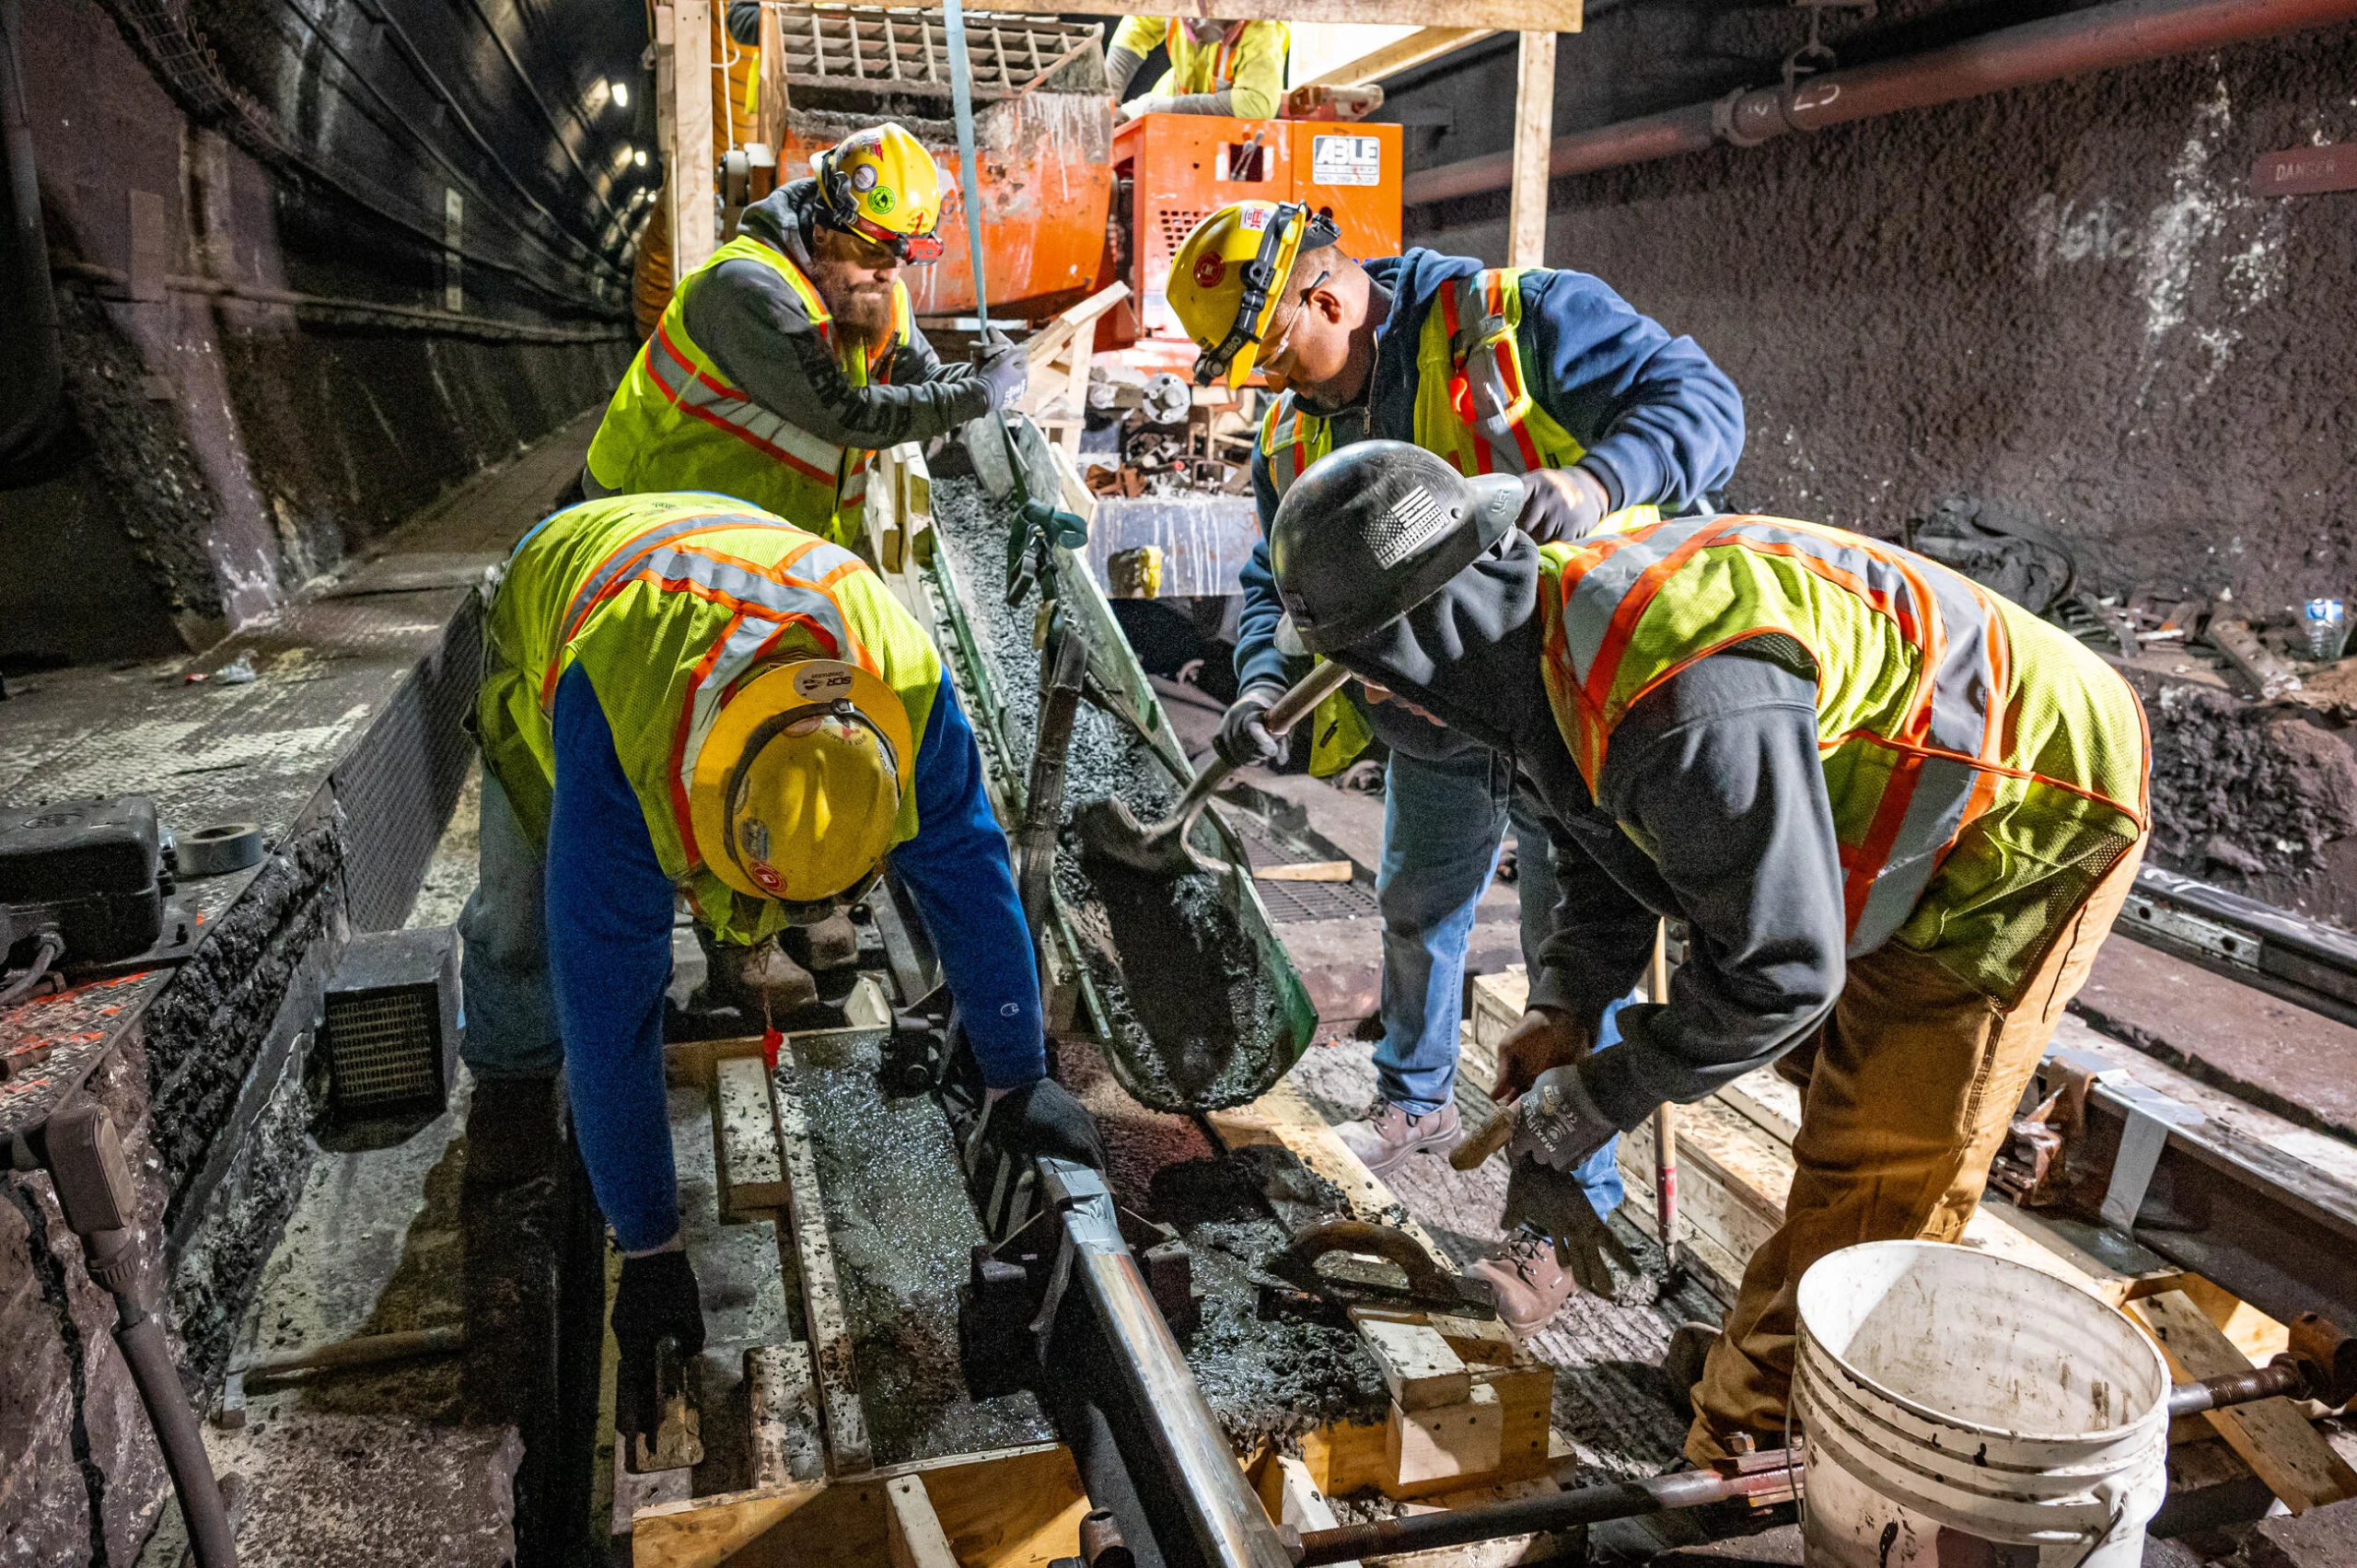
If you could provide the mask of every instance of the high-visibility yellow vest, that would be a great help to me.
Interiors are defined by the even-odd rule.
[[[1517,473],[1576,465],[1587,449],[1531,396],[1515,338],[1523,309],[1520,280],[1529,269],[1492,269],[1442,284],[1427,312],[1418,342],[1418,384],[1413,416],[1413,444],[1446,458],[1461,474]],[[1333,448],[1331,422],[1300,408],[1290,390],[1276,401],[1263,420],[1260,441],[1276,493],[1281,498],[1301,473]],[[1312,714],[1312,774],[1324,777],[1341,771],[1364,749],[1373,731],[1346,687]],[[1656,522],[1658,507],[1648,504],[1625,507],[1600,521],[1599,531]]]
[[[865,490],[872,452],[833,445],[761,405],[733,385],[686,331],[685,303],[713,270],[729,261],[753,261],[776,272],[799,298],[814,326],[833,347],[842,373],[856,386],[867,386],[912,331],[911,306],[904,285],[895,283],[893,331],[888,340],[863,352],[849,343],[834,344],[830,316],[809,279],[789,259],[751,235],[739,235],[678,285],[653,335],[643,345],[615,392],[588,451],[588,468],[599,483],[619,494],[700,490],[735,496],[846,547],[857,548],[863,540]]]
[[[1699,658],[1743,640],[1775,635],[1804,647],[1816,666],[1819,749],[1843,866],[1849,954],[1855,958],[1892,941],[1930,955],[1986,994],[2010,1003],[2083,895],[2145,831],[2148,742],[2142,707],[2124,679],[2075,640],[1968,579],[1910,552],[1838,529],[1780,518],[1723,516],[1657,523],[1542,550],[1546,686],[1555,719],[1590,790],[1597,788],[1616,726],[1640,698]]]
[[[933,644],[881,581],[849,552],[726,495],[666,493],[597,499],[555,514],[529,533],[513,552],[486,619],[485,668],[476,714],[482,756],[533,837],[545,840],[556,767],[551,718],[559,679],[576,663],[587,671],[665,873],[686,892],[699,919],[726,942],[753,943],[786,924],[782,905],[739,894],[704,868],[690,817],[688,790],[703,741],[729,690],[758,669],[807,656],[843,660],[877,673],[902,700],[913,735],[923,736],[942,672]],[[911,839],[919,827],[913,789],[902,796],[893,842]]]

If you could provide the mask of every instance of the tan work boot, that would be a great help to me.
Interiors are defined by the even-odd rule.
[[[1383,1176],[1420,1151],[1446,1152],[1454,1147],[1461,1136],[1461,1121],[1455,1104],[1445,1104],[1437,1110],[1419,1117],[1387,1101],[1378,1099],[1364,1117],[1341,1124],[1336,1130],[1340,1137],[1375,1175]]]
[[[1466,1274],[1489,1282],[1492,1287],[1500,1318],[1516,1336],[1525,1336],[1545,1326],[1578,1290],[1576,1280],[1560,1265],[1552,1239],[1527,1225],[1508,1238],[1499,1258],[1477,1260],[1466,1269]]]

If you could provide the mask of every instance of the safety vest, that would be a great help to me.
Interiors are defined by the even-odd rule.
[[[1743,640],[1774,635],[1800,645],[1816,665],[1818,746],[1843,870],[1849,955],[1855,958],[1891,941],[1931,954],[1985,993],[2010,1003],[2080,899],[2146,829],[2148,743],[2142,706],[2125,680],[2073,639],[1954,572],[1898,548],[1830,528],[1771,517],[1723,516],[1655,523],[1541,551],[1546,689],[1557,725],[1591,791],[1597,790],[1616,726],[1639,699],[1696,660]]]
[[[752,943],[784,927],[784,906],[739,894],[705,869],[690,817],[689,788],[705,738],[730,689],[758,669],[807,656],[844,660],[875,672],[900,695],[914,735],[923,736],[942,671],[931,642],[877,577],[847,551],[726,495],[667,493],[598,499],[552,515],[514,551],[487,616],[485,666],[476,714],[482,754],[535,840],[545,840],[556,767],[552,718],[559,679],[576,663],[585,668],[611,729],[617,756],[638,797],[658,863],[688,897],[698,919],[727,943]],[[913,789],[902,796],[893,842],[906,842],[919,827]]]
[[[871,451],[830,443],[763,407],[730,382],[685,331],[685,302],[712,270],[730,261],[753,261],[776,272],[793,291],[852,384],[864,387],[881,374],[890,354],[911,339],[912,313],[905,285],[895,284],[893,333],[864,353],[848,343],[835,346],[830,314],[807,276],[785,256],[751,235],[739,235],[680,284],[618,388],[588,451],[588,469],[602,485],[619,494],[703,489],[735,496],[849,548],[864,543],[864,500]]]
[[[1216,44],[1197,44],[1179,18],[1172,17],[1167,22],[1165,42],[1169,61],[1172,85],[1177,95],[1210,94],[1225,90],[1233,85],[1235,62],[1238,46],[1250,21],[1230,23]]]
[[[1442,284],[1428,309],[1419,339],[1413,443],[1448,459],[1460,474],[1518,473],[1575,465],[1587,449],[1532,397],[1523,373],[1516,335],[1524,307],[1519,281],[1528,269],[1492,269]],[[1331,421],[1301,409],[1289,390],[1271,406],[1263,421],[1260,442],[1276,494],[1281,498],[1301,473],[1333,448]],[[1345,688],[1313,714],[1311,772],[1324,778],[1341,771],[1364,750],[1373,730]],[[1660,511],[1648,504],[1625,507],[1601,519],[1599,532],[1655,522]]]

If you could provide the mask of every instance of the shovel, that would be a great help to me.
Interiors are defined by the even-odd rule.
[[[1236,771],[1236,765],[1223,760],[1213,762],[1190,785],[1169,818],[1150,827],[1141,825],[1125,802],[1112,798],[1091,802],[1077,814],[1074,825],[1086,852],[1146,875],[1174,878],[1197,872],[1220,873],[1227,867],[1205,859],[1187,842],[1187,834],[1213,792]],[[1320,664],[1286,691],[1268,710],[1262,720],[1271,736],[1283,736],[1352,677],[1340,664]]]

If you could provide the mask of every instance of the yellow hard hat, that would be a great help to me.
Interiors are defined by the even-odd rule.
[[[911,781],[914,750],[907,712],[897,694],[878,677],[852,664],[807,658],[763,670],[726,699],[697,757],[690,791],[691,820],[704,865],[729,886],[751,897],[828,907],[854,896],[879,870]]]
[[[1275,311],[1280,290],[1300,251],[1335,244],[1340,233],[1329,213],[1312,211],[1306,203],[1246,201],[1218,209],[1195,226],[1173,258],[1166,296],[1181,324],[1201,350],[1194,370],[1195,383],[1206,386],[1222,377],[1229,388],[1242,385],[1254,369],[1260,343]]]
[[[938,166],[915,136],[897,123],[888,123],[854,134],[810,160],[830,223],[891,250],[903,261],[927,262],[939,259],[942,244],[934,232],[942,213],[942,184]]]

